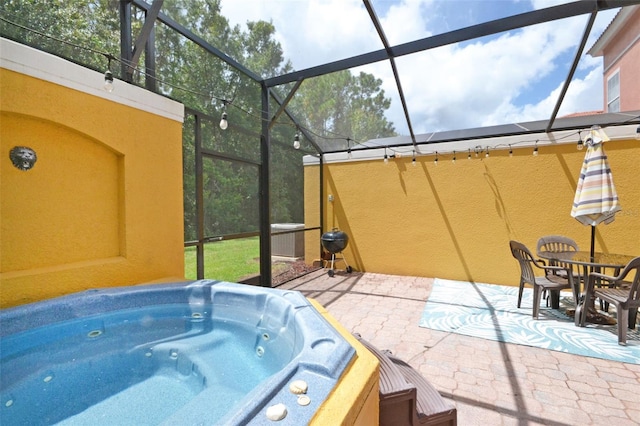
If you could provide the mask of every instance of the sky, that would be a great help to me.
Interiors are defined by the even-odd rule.
[[[582,16],[539,25],[395,58],[415,134],[549,119],[569,71],[589,16]],[[222,0],[222,14],[228,18],[231,25],[245,26],[247,21],[265,20],[273,23],[276,29],[276,38],[282,45],[285,57],[298,70],[382,49],[380,39],[361,0]],[[496,19],[568,2],[560,0],[371,0],[372,4],[381,23],[389,43],[393,46]],[[558,116],[579,112],[603,110],[602,57],[593,58],[586,53],[616,14],[617,9],[599,13]],[[356,73],[367,72],[382,80],[382,88],[393,103],[385,116],[394,123],[398,134],[409,134],[389,60],[351,70]]]

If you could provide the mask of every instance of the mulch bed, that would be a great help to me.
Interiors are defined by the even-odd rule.
[[[277,286],[310,272],[320,269],[322,267],[306,264],[304,260],[297,260],[295,261],[290,261],[274,262],[274,266],[277,265],[278,272],[274,272],[272,279],[272,286]]]

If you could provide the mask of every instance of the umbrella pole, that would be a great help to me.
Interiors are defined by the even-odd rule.
[[[591,225],[591,234],[590,253],[590,257],[592,263],[594,261],[595,249],[595,231],[596,227],[593,225]]]

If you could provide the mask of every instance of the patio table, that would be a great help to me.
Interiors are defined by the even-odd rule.
[[[601,273],[607,269],[612,269],[613,273],[609,275],[615,276],[619,274],[620,270],[635,257],[634,256],[619,254],[596,252],[592,254],[588,251],[560,252],[551,252],[543,251],[537,254],[540,257],[547,260],[576,265],[579,273],[579,279],[576,285],[586,284],[590,273],[595,272]],[[591,298],[586,301],[583,296],[582,301],[576,301],[575,325],[579,325],[580,309],[588,309],[587,321],[600,324],[604,323],[611,324],[615,324],[615,320],[607,316],[600,314],[595,308],[595,298]],[[584,288],[579,288],[579,293],[584,295]]]

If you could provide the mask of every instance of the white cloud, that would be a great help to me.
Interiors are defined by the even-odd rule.
[[[273,22],[277,33],[277,39],[282,45],[285,57],[291,60],[295,69],[299,70],[372,51],[383,48],[361,0],[291,0],[287,1],[269,0],[223,0],[221,6],[221,13],[229,19],[231,24],[244,26],[247,21],[264,20]]]
[[[444,129],[456,129],[549,118],[566,77],[587,21],[587,15],[558,21],[542,24],[461,45],[449,45],[396,59],[414,130],[417,134]],[[287,1],[265,0],[224,0],[221,11],[234,24],[243,24],[249,20],[273,20],[286,58],[290,59],[297,70],[382,49],[381,42],[360,0],[291,0]],[[428,11],[434,0],[404,0],[384,5],[377,13],[388,39],[392,45],[429,36],[433,31]],[[583,79],[573,78],[559,114],[602,109],[602,77],[601,58],[582,57],[579,68]],[[403,114],[390,66],[386,61],[353,70],[370,72],[383,80],[383,88],[393,101],[388,116],[400,133],[407,133]],[[616,12],[610,10],[597,20],[586,47],[590,48]],[[532,0],[533,8],[547,7],[567,1]],[[499,7],[501,2],[487,2],[487,6]]]

